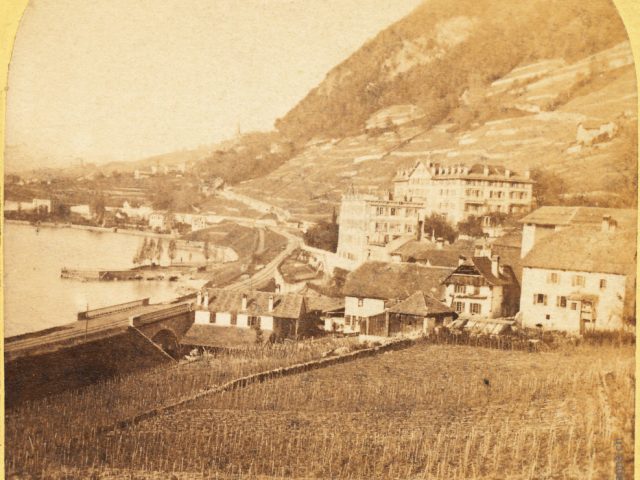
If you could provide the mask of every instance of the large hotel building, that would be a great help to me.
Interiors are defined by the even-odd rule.
[[[416,235],[421,221],[432,214],[438,214],[454,225],[470,216],[484,216],[493,212],[501,212],[507,214],[517,214],[529,212],[532,204],[532,181],[528,171],[521,175],[502,167],[477,164],[470,166],[461,165],[443,166],[429,161],[425,162],[419,161],[411,168],[398,171],[394,181],[394,192],[379,196],[349,192],[343,196],[340,211],[340,225],[338,251],[338,256],[357,263],[377,259],[376,253],[398,238],[409,235]]]

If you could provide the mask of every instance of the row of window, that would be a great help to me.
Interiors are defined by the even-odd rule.
[[[577,310],[577,302],[567,302],[567,296],[556,296],[556,307],[563,308],[567,308],[568,304],[571,310]],[[535,305],[544,305],[544,306],[548,305],[548,296],[545,294],[534,294],[533,303]]]
[[[480,288],[479,286],[471,285],[462,285],[458,284],[454,286],[454,292],[458,294],[472,294],[476,295],[480,293]]]
[[[378,206],[376,209],[376,216],[402,216],[403,208],[397,207],[391,207]],[[404,216],[407,217],[416,216],[418,213],[418,208],[406,207],[404,210]]]
[[[586,283],[586,279],[584,275],[575,274],[571,276],[571,285],[574,287],[584,287]],[[561,276],[559,272],[549,272],[547,276],[547,283],[552,284],[559,284],[561,281]],[[607,289],[607,279],[599,279],[599,289]]]
[[[482,305],[479,303],[469,303],[469,313],[474,315],[482,313]],[[465,302],[457,301],[454,304],[454,310],[458,313],[464,313],[466,306]]]

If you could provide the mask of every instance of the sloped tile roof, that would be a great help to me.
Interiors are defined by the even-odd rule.
[[[426,316],[445,313],[450,314],[454,314],[453,310],[431,296],[419,291],[417,291],[401,302],[388,309],[389,313],[396,313],[420,316]]]
[[[620,227],[627,229],[635,229],[637,222],[637,211],[633,209],[623,209],[591,207],[542,206],[519,221],[524,224],[551,225],[565,226],[572,225],[590,225],[598,228],[602,222],[603,216],[608,215],[617,222]]]
[[[419,290],[438,298],[442,297],[443,290],[441,282],[453,269],[434,268],[412,263],[401,263],[367,262],[351,273],[347,277],[343,291],[346,296],[365,298],[387,299],[402,299],[406,298],[416,291]]]
[[[473,255],[474,247],[472,242],[468,241],[458,241],[453,244],[444,246],[439,250],[434,243],[427,241],[411,240],[392,252],[392,254],[400,255],[403,261],[408,261],[412,259],[419,262],[428,262],[432,266],[455,268],[457,267],[459,258],[461,256],[469,257]]]
[[[563,229],[539,240],[521,262],[524,267],[599,273],[628,274],[635,272],[636,258],[636,231],[624,230],[617,230],[613,232],[605,232],[585,226],[576,226]]]
[[[473,257],[471,261],[464,264],[456,268],[442,283],[448,283],[478,284],[483,278],[489,285],[495,286],[517,284],[517,278],[511,267],[507,265],[502,265],[502,270],[497,276],[493,275],[491,267],[491,259],[487,257]]]
[[[208,290],[209,294],[209,310],[216,312],[245,312],[252,316],[269,315],[274,317],[295,319],[300,317],[305,311],[305,301],[303,296],[294,294],[279,294],[249,290],[245,291],[213,288]],[[242,311],[242,297],[244,293],[247,297],[247,309]],[[274,300],[273,307],[273,311],[269,311],[269,296],[273,296]]]

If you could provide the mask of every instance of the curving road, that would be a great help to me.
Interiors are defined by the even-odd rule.
[[[296,249],[302,245],[302,239],[294,235],[283,229],[276,227],[268,227],[274,232],[281,235],[287,239],[287,245],[283,251],[279,253],[276,257],[251,277],[250,278],[234,282],[224,287],[226,289],[237,289],[256,288],[273,278],[276,268]]]

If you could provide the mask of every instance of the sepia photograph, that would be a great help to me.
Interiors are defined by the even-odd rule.
[[[640,7],[623,0],[0,0],[6,20],[0,31],[6,85],[2,94],[2,303],[4,372],[4,478],[15,480],[389,479],[394,480],[632,480],[635,471],[638,152],[638,57],[640,50]]]

